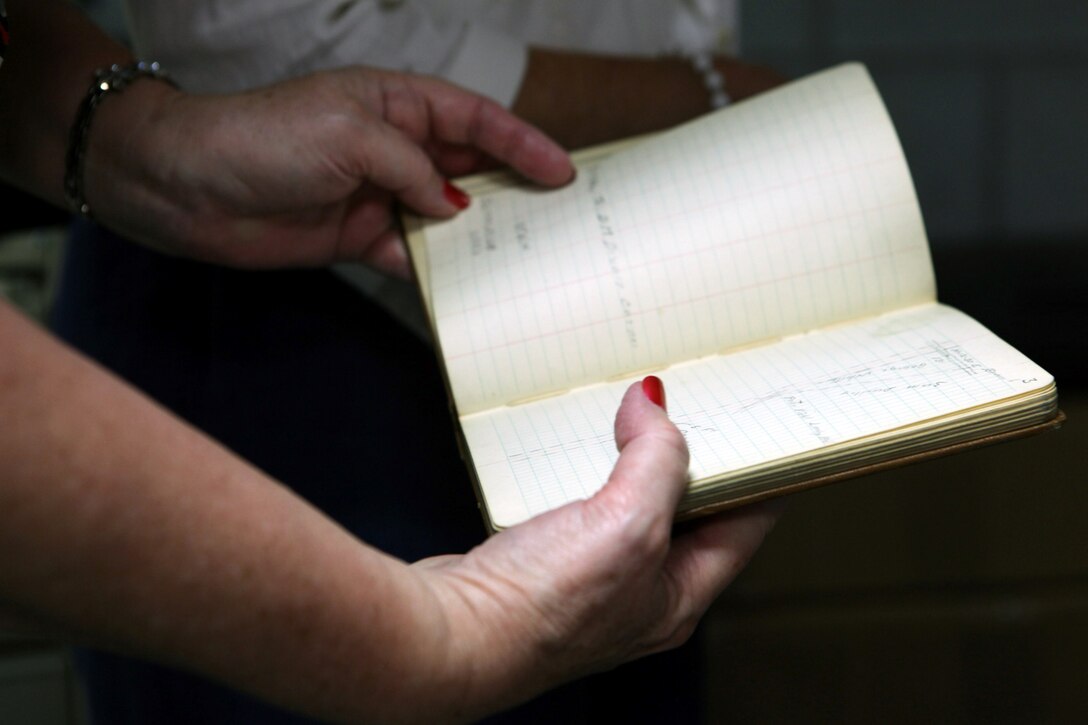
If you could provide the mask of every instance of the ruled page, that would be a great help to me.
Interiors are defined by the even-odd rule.
[[[780,343],[675,366],[659,374],[665,384],[669,416],[685,435],[691,455],[690,479],[698,481],[930,420],[1041,389],[1054,382],[1051,376],[970,317],[943,305],[931,304],[785,340]],[[631,379],[588,387],[526,405],[497,409],[462,418],[462,426],[490,515],[499,528],[509,526],[565,503],[590,496],[606,481],[617,457],[613,434],[614,414]]]
[[[477,195],[472,206],[452,221],[426,226],[430,294],[438,335],[458,409],[462,415],[572,388],[935,299],[935,289],[927,242],[911,179],[893,127],[867,71],[857,64],[830,70],[708,116],[579,169],[577,181],[562,190],[545,192],[524,187]]]

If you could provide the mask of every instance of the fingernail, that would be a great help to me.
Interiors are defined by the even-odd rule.
[[[471,199],[469,195],[461,189],[451,183],[445,180],[443,190],[445,198],[459,209],[463,210],[469,206]]]
[[[644,393],[649,400],[663,409],[666,409],[666,403],[664,387],[662,382],[658,377],[651,375],[643,379],[642,384],[642,389]]]

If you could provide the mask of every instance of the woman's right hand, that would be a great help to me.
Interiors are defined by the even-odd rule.
[[[683,437],[662,408],[650,401],[638,383],[627,389],[614,426],[620,457],[606,485],[592,498],[567,505],[498,534],[463,556],[440,557],[419,562],[414,566],[447,612],[450,649],[443,655],[456,674],[457,718],[478,716],[480,703],[511,705],[565,681],[684,643],[715,598],[745,566],[777,519],[777,505],[758,505],[694,522],[679,535],[673,536],[674,512],[687,483],[688,451]]]

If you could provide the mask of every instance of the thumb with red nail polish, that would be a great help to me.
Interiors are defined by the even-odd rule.
[[[667,409],[666,400],[663,382],[657,376],[649,375],[641,382],[643,392],[649,400],[663,409]]]
[[[616,416],[614,430],[617,447],[621,452],[633,441],[642,437],[659,441],[665,439],[675,438],[678,442],[683,443],[683,439],[676,427],[669,419],[666,409],[666,396],[663,382],[659,377],[650,375],[641,381],[630,385],[622,401]],[[686,470],[687,460],[686,444],[676,447],[683,451],[682,467]],[[662,456],[669,457],[677,452],[661,450],[656,452],[653,457]],[[650,444],[651,449],[656,444]]]

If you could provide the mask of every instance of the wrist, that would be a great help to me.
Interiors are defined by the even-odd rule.
[[[447,704],[445,710],[453,720],[476,719],[520,704],[580,674],[569,660],[572,650],[578,650],[560,632],[561,626],[528,600],[539,600],[540,591],[532,595],[520,586],[506,587],[509,580],[496,571],[480,569],[466,558],[474,557],[471,553],[450,567],[440,565],[432,572],[424,571],[435,598],[444,613],[446,641],[444,650],[442,683],[444,696],[436,700]]]
[[[494,707],[481,708],[481,703],[493,704],[502,694],[493,681],[491,663],[498,650],[486,634],[488,623],[477,601],[477,593],[473,587],[464,588],[465,581],[460,577],[450,575],[443,557],[435,560],[425,560],[412,565],[427,593],[426,599],[434,604],[432,638],[427,664],[431,669],[430,681],[426,683],[428,708],[433,708],[427,715],[432,719],[440,721],[468,721],[488,714]]]
[[[126,65],[112,65],[95,71],[95,79],[81,103],[70,133],[65,160],[64,190],[67,203],[73,211],[89,216],[101,211],[110,216],[109,210],[118,200],[127,201],[143,186],[154,180],[153,164],[158,164],[168,151],[168,145],[154,140],[159,134],[159,122],[164,116],[161,109],[171,98],[181,93],[156,64],[139,61]]]

